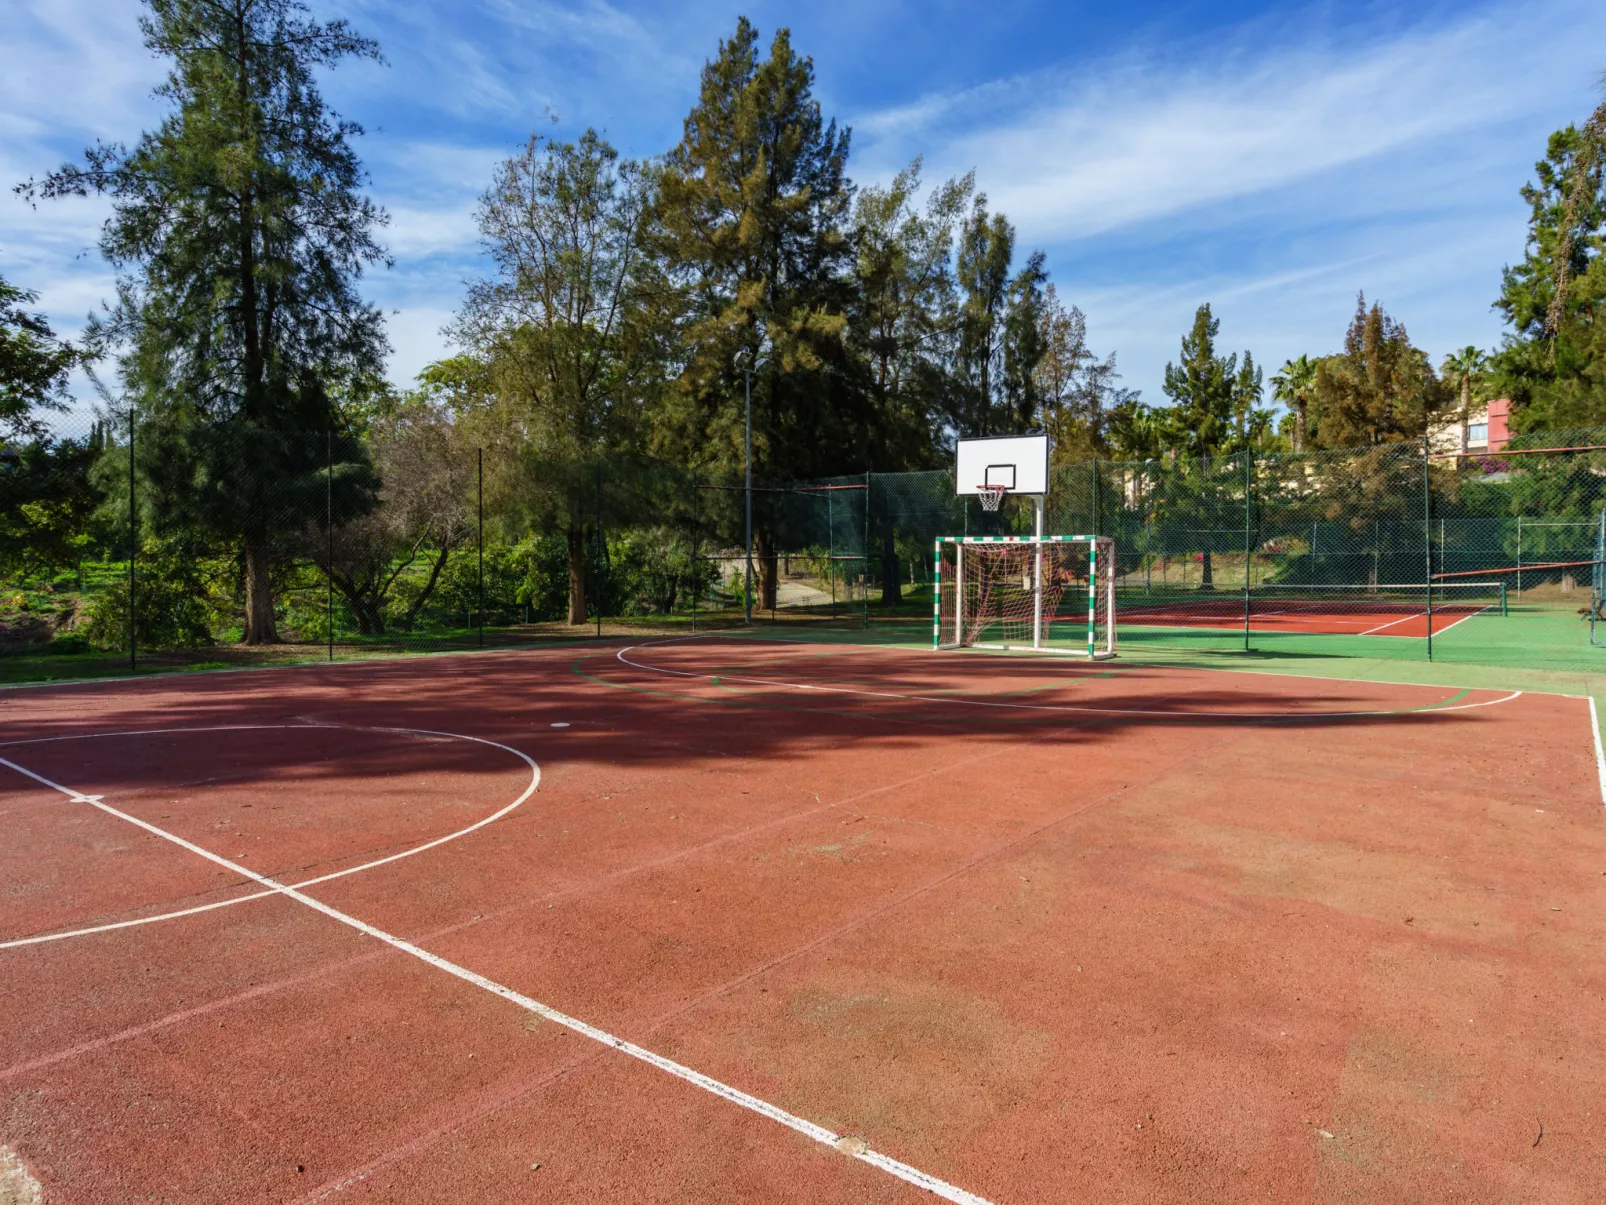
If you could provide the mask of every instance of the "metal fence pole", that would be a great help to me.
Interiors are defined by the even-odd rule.
[[[863,625],[866,630],[870,627],[869,587],[868,572],[870,537],[871,487],[871,474],[866,470],[864,496],[863,543],[861,547],[864,582],[863,601]]]
[[[828,505],[828,551],[827,572],[831,587],[832,607],[831,613],[833,622],[837,620],[837,606],[835,572],[834,531],[834,491],[828,490],[826,494]]]
[[[700,576],[698,567],[700,550],[700,488],[695,472],[691,478],[691,484],[693,503],[693,520],[691,554],[692,632],[696,633],[698,624],[700,605]]]
[[[334,627],[332,560],[332,430],[326,433],[326,588],[327,658],[331,663],[333,659]]]
[[[744,370],[745,421],[744,444],[745,493],[745,546],[744,621],[749,626],[752,622],[752,597],[753,575],[752,548],[753,537],[752,524],[752,462],[751,439],[751,363]]]
[[[137,672],[136,581],[137,523],[137,509],[135,459],[135,439],[136,415],[132,403],[129,409],[128,476],[129,531],[128,542],[128,616],[129,668],[131,673]]]
[[[1244,652],[1249,652],[1251,648],[1250,626],[1251,620],[1251,596],[1250,589],[1252,542],[1252,501],[1253,453],[1246,448],[1244,452],[1244,487],[1245,491],[1244,508],[1244,575],[1243,596]]]
[[[1426,583],[1425,587],[1427,626],[1426,648],[1428,661],[1433,661],[1433,567],[1430,453],[1428,436],[1425,432],[1422,443],[1424,506],[1424,546],[1426,570]]]
[[[484,592],[484,548],[483,533],[484,517],[483,494],[483,448],[477,448],[477,595],[478,617],[478,646],[484,648],[485,599]]]
[[[596,563],[594,576],[596,584],[594,593],[596,602],[596,634],[599,638],[602,634],[603,588],[603,569],[606,564],[606,558],[602,520],[601,459],[594,464],[595,510],[595,522],[597,537]]]

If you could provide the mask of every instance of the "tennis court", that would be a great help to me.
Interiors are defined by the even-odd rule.
[[[1498,618],[1509,613],[1505,586],[1497,582],[1449,586],[1377,586],[1371,585],[1257,586],[1245,591],[1167,593],[1130,587],[1121,592],[1120,621],[1123,625],[1190,628],[1273,633],[1378,636],[1419,639],[1445,632],[1475,617]]]
[[[1606,883],[1600,764],[1587,698],[1537,694],[720,636],[13,691],[2,697],[1,789],[0,1142],[19,1152],[51,1201],[812,1201],[1589,1200],[1606,1184],[1598,1133]]]

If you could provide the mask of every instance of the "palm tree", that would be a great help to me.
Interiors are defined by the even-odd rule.
[[[1488,357],[1475,346],[1469,345],[1445,357],[1440,373],[1447,379],[1458,378],[1461,403],[1460,409],[1461,421],[1465,423],[1471,410],[1473,377],[1484,371],[1488,365]]]
[[[1273,396],[1295,411],[1294,452],[1301,453],[1305,450],[1307,409],[1316,374],[1316,364],[1303,354],[1295,360],[1288,360],[1272,379]]]

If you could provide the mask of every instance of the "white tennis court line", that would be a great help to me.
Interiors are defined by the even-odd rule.
[[[213,732],[314,729],[396,733],[454,738],[486,745],[512,753],[529,765],[532,774],[529,786],[511,803],[470,825],[408,849],[355,866],[291,884],[299,889],[355,874],[416,855],[458,839],[496,821],[522,805],[538,789],[540,778],[539,766],[520,750],[488,739],[432,730],[312,723],[270,725],[240,725],[172,728],[83,734],[0,743],[0,749],[27,745],[131,736]],[[191,916],[272,896],[274,890],[264,890],[187,908],[126,920],[0,942],[0,950],[48,943]]]
[[[700,1088],[946,1200],[966,1205],[991,1205],[986,1200],[852,1140],[733,1087],[588,1024],[310,897],[301,891],[257,872],[105,803],[102,796],[82,794],[0,756],[0,763],[76,802],[85,803],[266,887],[269,893],[282,894],[326,916],[541,1017]]]
[[[1432,633],[1436,636],[1441,636],[1460,624],[1468,620],[1484,613],[1492,608],[1493,604],[1489,604],[1465,615],[1443,628],[1437,629]]]
[[[1395,620],[1366,630],[1359,633],[1361,635],[1368,635],[1383,631],[1388,628],[1413,620],[1425,617],[1428,612],[1421,610],[1407,615]]]
[[[1021,711],[1131,715],[1177,719],[1302,719],[1309,720],[1381,717],[1422,714],[1431,715],[1498,705],[1518,699],[1525,692],[1513,691],[1499,698],[1450,706],[1381,711],[1319,712],[1169,711],[1156,709],[1100,708],[1087,706],[1008,703],[951,696],[933,696],[778,681],[727,674],[714,675],[666,668],[632,660],[625,655],[638,649],[677,642],[677,637],[619,649],[615,658],[623,663],[650,672],[700,680],[716,677],[722,682],[735,682],[794,690]]]
[[[1593,697],[1560,692],[1538,691],[1516,691],[1499,699],[1453,707],[1424,709],[1403,714],[1431,714],[1438,711],[1453,711],[1508,702],[1525,693],[1552,697],[1585,699],[1589,705],[1591,726],[1602,804],[1606,807],[1606,753],[1603,749],[1601,733]],[[1321,682],[1353,682],[1357,680],[1303,674],[1292,674],[1263,670],[1238,669],[1222,670],[1192,666],[1167,666],[1172,670],[1183,673],[1232,673]],[[711,634],[667,639],[640,646],[627,646],[615,655],[626,663],[655,672],[693,678],[708,676],[688,672],[643,665],[625,658],[622,654],[653,644],[683,643],[727,634]],[[1362,680],[1371,684],[1414,688],[1431,688],[1432,684],[1379,679]],[[907,695],[892,695],[891,697],[937,702],[948,701],[987,705],[984,701]],[[862,650],[870,652],[910,654],[916,650],[882,646]],[[765,637],[761,642],[801,644],[810,642],[784,637]],[[1383,715],[1402,714],[1385,712],[1381,713],[1315,713],[1315,719],[1326,715]],[[1243,715],[1248,713],[1166,713],[1162,715]],[[795,685],[795,689],[834,689],[795,684],[779,683],[784,686]],[[1303,716],[1307,713],[1287,713],[1290,718]],[[722,680],[743,680],[721,674]],[[751,640],[746,637],[732,636],[732,639]]]
[[[1595,758],[1603,805],[1606,805],[1606,752],[1603,747],[1596,702],[1592,695],[1587,697]]]

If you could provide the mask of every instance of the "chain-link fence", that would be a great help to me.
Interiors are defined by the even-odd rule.
[[[0,444],[0,680],[110,673],[132,666],[252,664],[523,644],[602,634],[671,634],[747,624],[906,627],[912,641],[928,630],[936,537],[1030,533],[1030,503],[1010,497],[996,514],[956,495],[951,472],[879,473],[797,482],[710,475],[640,457],[544,462],[514,448],[472,446],[450,423],[417,414],[355,435],[185,426],[113,418],[50,437]],[[1589,628],[1599,617],[1606,430],[1524,436],[1496,454],[1437,456],[1412,443],[1338,452],[1068,463],[1052,469],[1045,533],[1110,536],[1117,549],[1119,641],[1128,653],[1160,648],[1596,669]]]

